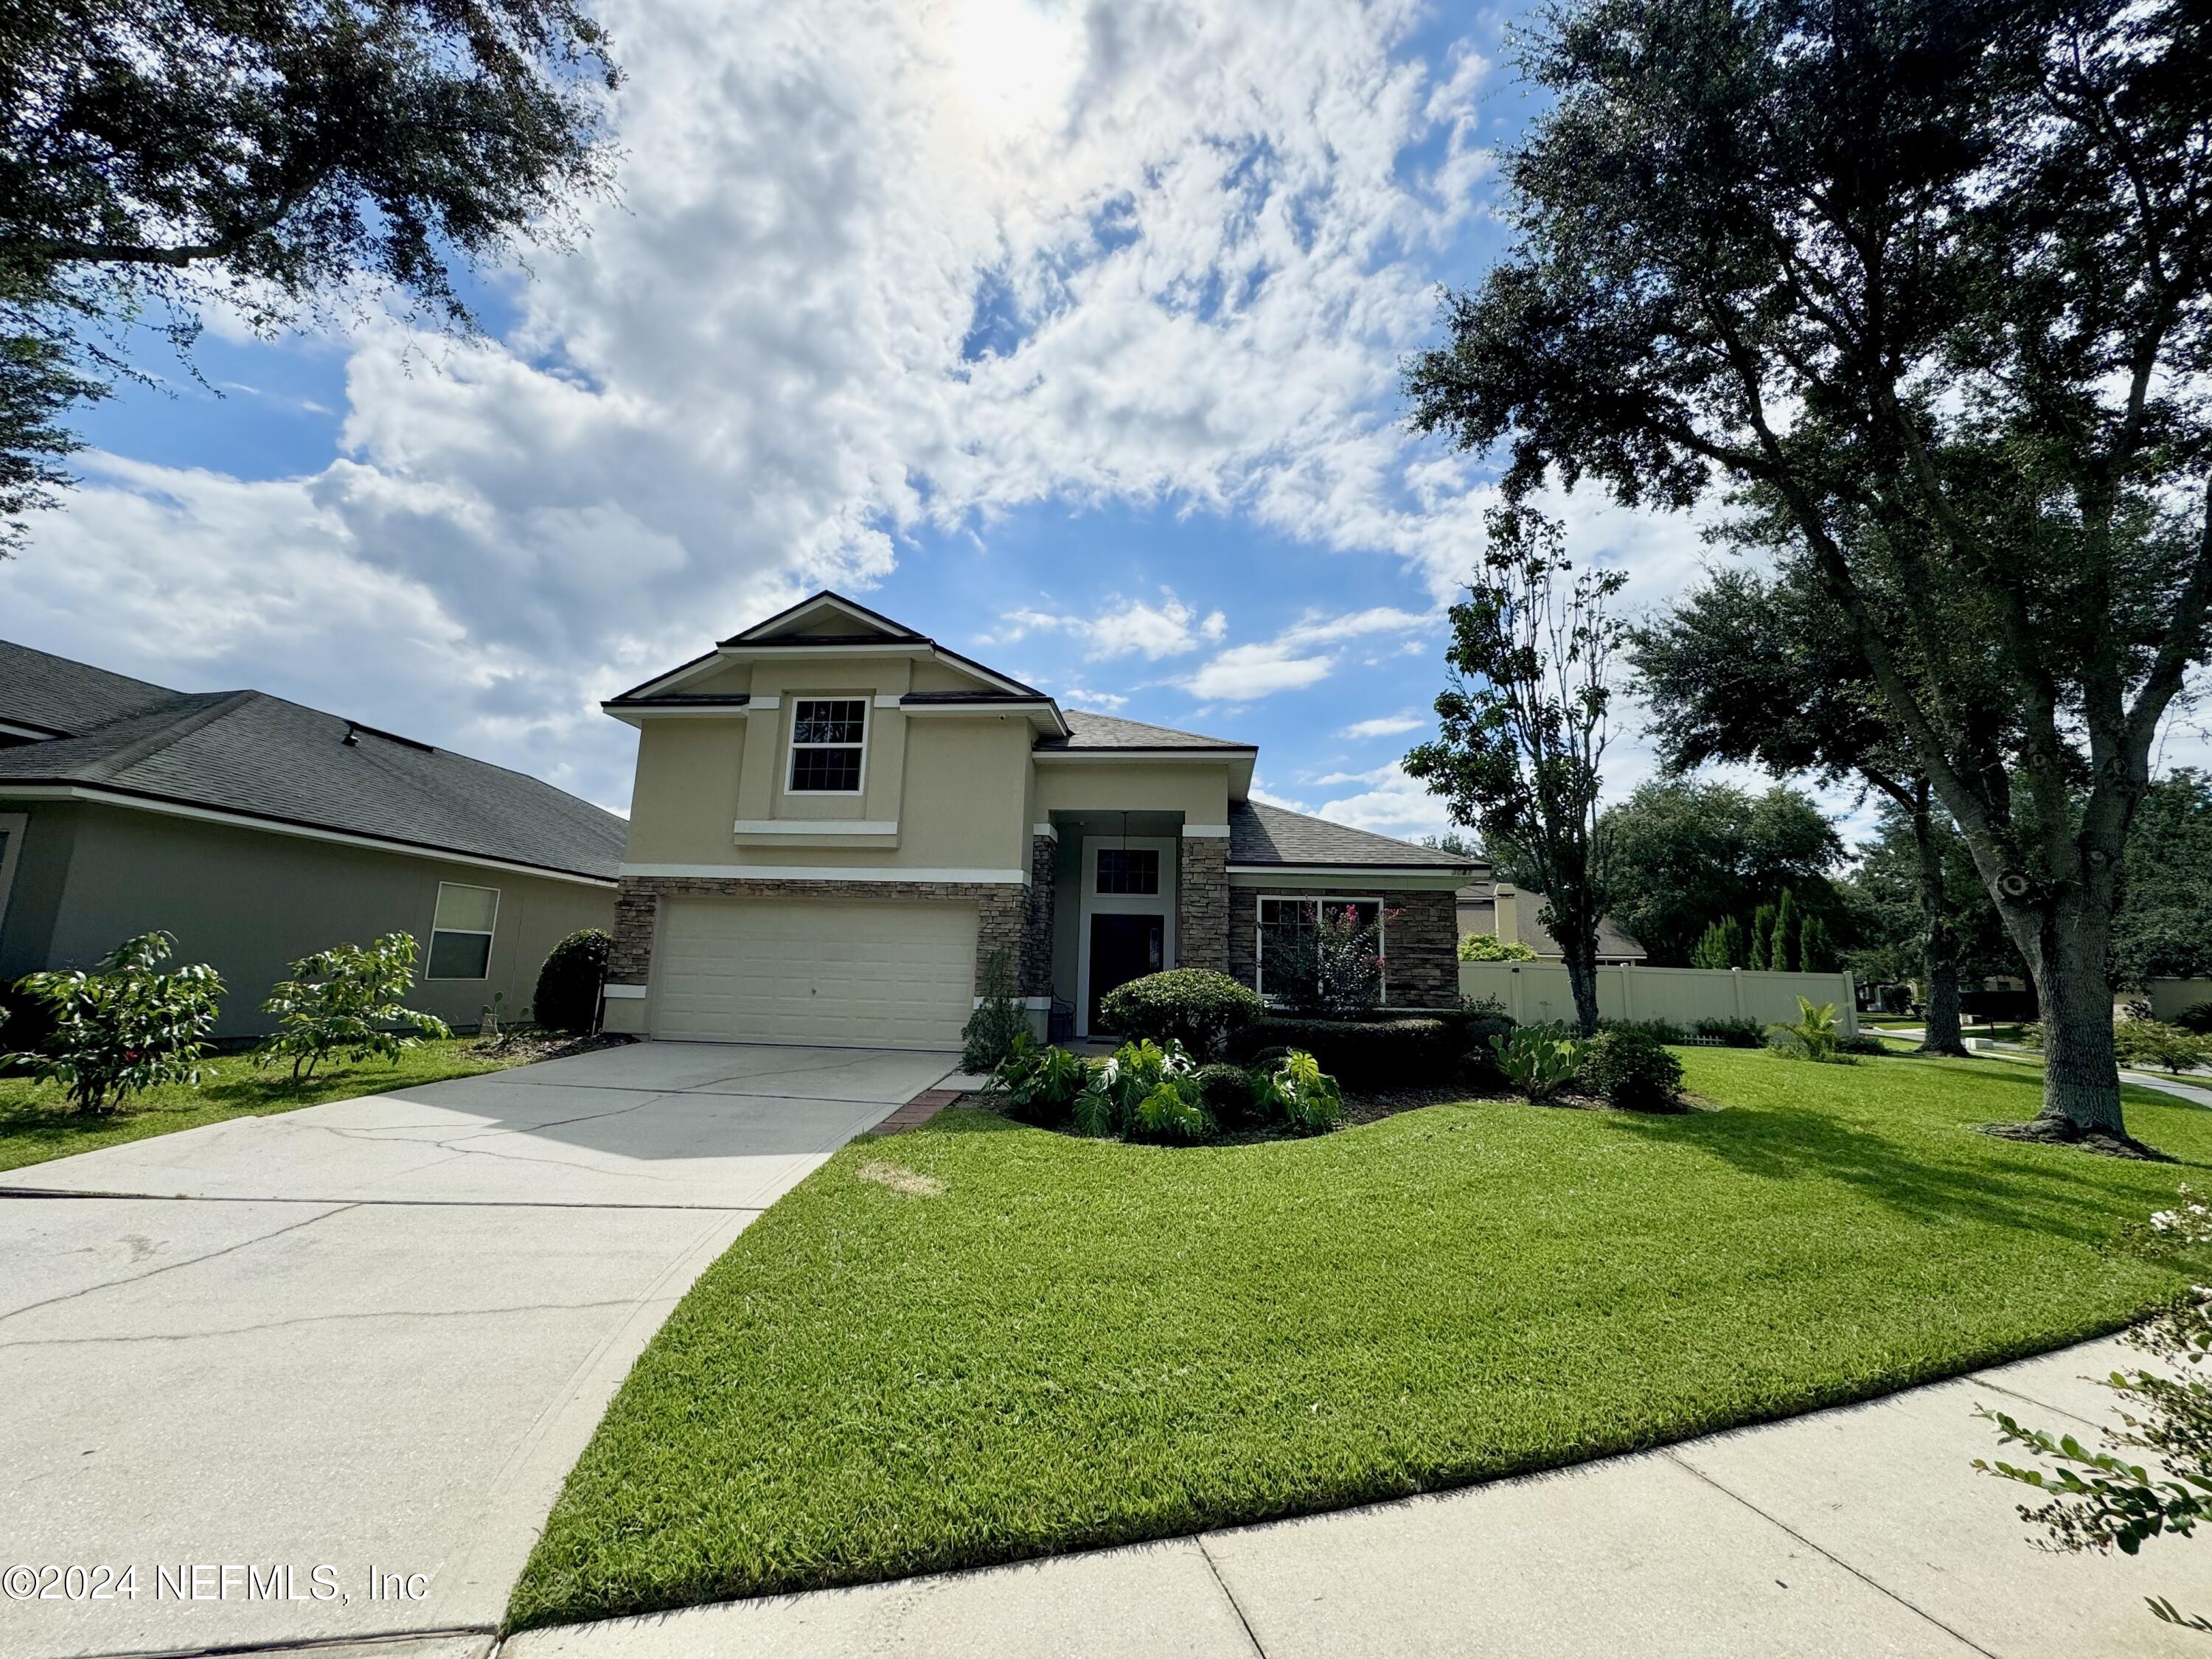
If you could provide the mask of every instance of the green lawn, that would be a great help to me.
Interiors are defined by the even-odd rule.
[[[1971,1133],[1972,1124],[2033,1115],[2040,1079],[2017,1065],[1887,1059],[1827,1068],[1756,1050],[1680,1049],[1692,1088],[1723,1108],[1654,1118],[1492,1101],[1427,1108],[1316,1139],[1183,1151],[1079,1141],[974,1112],[950,1112],[921,1132],[849,1146],[752,1226],[692,1290],[638,1364],[569,1479],[509,1609],[520,1626],[948,1569],[1349,1504],[1613,1453],[1863,1396],[2112,1330],[2187,1280],[2182,1269],[2106,1247],[2212,1160],[2212,1113],[2130,1090],[2130,1127],[2185,1164],[2129,1163]]]
[[[289,1066],[270,1072],[258,1072],[243,1054],[216,1059],[205,1067],[198,1087],[170,1086],[131,1097],[126,1110],[112,1117],[84,1117],[68,1108],[59,1085],[0,1075],[0,1172],[124,1142],[244,1116],[270,1115],[328,1101],[501,1069],[532,1057],[526,1052],[507,1058],[480,1049],[474,1036],[424,1042],[404,1054],[396,1066],[381,1061],[319,1070],[305,1087],[292,1087]]]

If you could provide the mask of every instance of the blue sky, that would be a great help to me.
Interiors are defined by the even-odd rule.
[[[442,338],[369,295],[347,330],[258,342],[218,307],[195,357],[204,388],[155,347],[143,358],[164,390],[127,389],[88,417],[84,485],[0,574],[9,637],[191,690],[251,685],[531,771],[618,810],[626,806],[634,738],[596,702],[809,591],[832,586],[1081,706],[1258,742],[1266,795],[1396,835],[1442,828],[1436,805],[1395,770],[1440,684],[1443,606],[1478,550],[1490,470],[1405,433],[1396,363],[1434,337],[1437,285],[1472,283],[1501,247],[1495,159],[1528,109],[1504,62],[1503,15],[1381,0],[820,1],[619,0],[604,9],[629,76],[617,108],[618,198],[586,207],[585,238],[474,283],[484,336]],[[1693,523],[1624,514],[1589,497],[1559,501],[1577,555],[1623,566],[1637,606],[1677,592],[1705,556]],[[1650,769],[1632,709],[1612,777],[1622,789]]]

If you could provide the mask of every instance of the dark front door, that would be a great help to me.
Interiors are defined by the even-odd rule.
[[[1090,1028],[1095,1032],[1101,1029],[1100,1007],[1103,996],[1127,981],[1161,970],[1163,966],[1164,918],[1158,915],[1096,915],[1092,917],[1089,968]]]

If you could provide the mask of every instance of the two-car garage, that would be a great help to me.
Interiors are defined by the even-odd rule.
[[[662,900],[653,957],[650,1030],[657,1038],[957,1050],[972,1008],[979,912],[971,904],[672,896]]]

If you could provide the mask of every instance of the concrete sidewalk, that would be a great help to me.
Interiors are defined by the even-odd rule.
[[[2202,1655],[2205,1639],[2154,1620],[2143,1600],[2166,1595],[2186,1613],[2212,1613],[2212,1540],[2160,1540],[2135,1559],[2056,1555],[2033,1548],[2014,1508],[2029,1490],[1973,1473],[1970,1460],[1999,1455],[1992,1427],[1971,1414],[1979,1403],[2056,1431],[2084,1433],[2112,1422],[2109,1394],[2090,1383],[2134,1353],[2112,1339],[1885,1399],[1556,1473],[1321,1516],[979,1571],[529,1632],[504,1643],[499,1659],[846,1659],[933,1656],[972,1659],[1420,1659],[1425,1656],[1679,1656],[1683,1659],[1834,1658]]]

